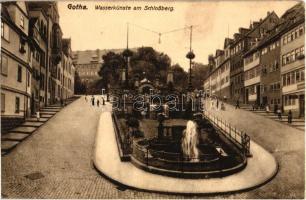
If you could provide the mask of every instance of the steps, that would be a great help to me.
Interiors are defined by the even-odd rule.
[[[40,117],[39,121],[37,120],[36,115],[33,115],[25,120],[25,122],[12,129],[1,135],[1,155],[3,156],[7,154],[12,150],[20,143],[27,138],[57,113],[63,108],[62,106],[58,104],[53,104],[55,105],[49,105],[45,107],[40,110]],[[73,102],[74,101],[80,97],[73,97],[73,98],[66,100],[66,106]]]
[[[255,109],[253,110],[252,106],[243,104],[245,105],[241,105],[240,108],[241,109],[248,111],[250,111],[261,116],[277,121],[278,121],[281,123],[286,124],[289,126],[296,128],[300,130],[305,130],[305,119],[300,118],[296,118],[292,119],[292,123],[290,125],[288,122],[288,116],[286,115],[282,115],[282,119],[280,120],[279,121],[278,115],[273,112],[267,112],[263,109],[259,109],[255,110]]]

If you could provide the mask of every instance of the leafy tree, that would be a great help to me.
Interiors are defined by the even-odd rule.
[[[209,66],[201,63],[195,63],[193,64],[192,73],[192,86],[196,89],[203,89],[203,86],[206,75],[209,73]]]
[[[117,54],[113,52],[108,52],[108,53],[102,56],[103,62],[103,63],[98,74],[102,77],[103,87],[107,88],[106,87],[108,83],[112,85],[116,85],[119,83],[120,75],[120,68],[121,68],[125,66],[124,63],[125,63],[124,58],[122,55],[123,54]]]
[[[86,86],[81,80],[79,75],[77,71],[75,71],[74,84],[74,88],[75,94],[85,94],[86,92]]]
[[[179,90],[180,91],[182,91],[186,89],[188,81],[188,73],[184,71],[184,69],[178,64],[174,64],[176,65],[171,66],[171,68],[173,72],[173,79],[175,88]]]

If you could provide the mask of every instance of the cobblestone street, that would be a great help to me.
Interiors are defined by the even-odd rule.
[[[117,186],[99,174],[93,167],[92,160],[95,134],[100,114],[103,111],[101,107],[93,107],[82,97],[65,108],[64,108],[31,136],[19,145],[9,154],[2,158],[2,197],[5,198],[186,198],[190,198],[194,196],[186,196],[169,195],[150,192],[142,192]],[[280,165],[280,171],[272,181],[263,186],[251,191],[224,195],[209,196],[209,198],[261,198],[303,198],[304,194],[304,171],[302,163],[304,163],[304,136],[303,132],[283,125],[254,114],[239,110],[235,115],[239,116],[239,120],[231,118],[230,114],[232,110],[229,109],[223,113],[217,112],[227,120],[241,128],[248,128],[248,133],[257,143],[261,145],[269,151],[273,153]],[[195,197],[203,198],[208,196],[196,196]]]

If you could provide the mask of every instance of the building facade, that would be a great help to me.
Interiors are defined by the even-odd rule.
[[[1,115],[2,129],[6,129],[7,122],[19,124],[22,120],[29,115],[31,88],[31,75],[32,69],[30,49],[28,41],[29,25],[28,9],[24,2],[8,2],[2,3],[1,16]]]
[[[299,117],[304,117],[305,107],[304,108],[305,100],[305,76],[304,72],[305,62],[304,50],[305,32],[305,15],[304,6],[303,2],[290,9],[285,13],[283,17],[286,21],[283,32],[281,36],[281,48],[280,52],[281,62],[281,77],[282,93],[283,109],[287,114],[291,110],[294,116]]]
[[[2,130],[7,130],[24,121],[26,117],[33,115],[43,107],[56,102],[55,93],[53,82],[58,82],[64,95],[63,99],[71,97],[74,93],[74,68],[72,64],[71,47],[71,40],[66,40],[66,46],[62,49],[62,33],[59,24],[59,16],[56,2],[45,2],[8,2],[2,3],[1,16],[1,122]],[[60,82],[60,76],[57,76],[57,68],[62,69],[62,79]],[[65,56],[65,66],[61,65],[62,56]]]

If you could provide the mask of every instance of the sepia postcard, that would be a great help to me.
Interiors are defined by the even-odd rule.
[[[257,0],[247,1],[221,0],[217,1],[203,0],[179,0],[157,1],[144,0],[58,1],[1,1],[1,198],[6,199],[175,199],[305,199],[305,1],[281,0]]]

